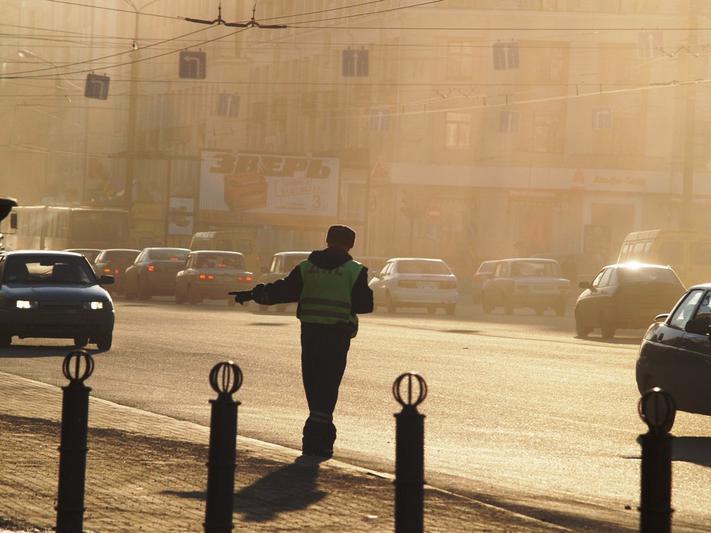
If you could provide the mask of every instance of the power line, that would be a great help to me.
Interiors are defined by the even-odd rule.
[[[138,48],[124,51],[95,58],[61,65],[61,68],[69,68],[80,65],[87,64],[128,54],[132,54],[138,51]],[[140,49],[148,49],[158,45],[160,45],[175,41],[210,29],[210,27],[206,27],[175,37],[156,42],[143,47]],[[17,76],[21,75],[52,70],[56,70],[58,67],[52,66],[39,69],[35,69],[8,73],[6,76]],[[1,78],[5,76],[0,76]]]
[[[385,0],[370,0],[355,4],[332,8],[324,9],[310,12],[306,12],[294,14],[278,16],[268,18],[260,19],[265,21],[274,20],[281,20],[287,18],[291,18],[299,16],[306,16],[341,10],[350,9],[376,3],[380,3]]]
[[[133,14],[134,15],[155,17],[173,20],[181,20],[183,17],[165,15],[154,13],[142,13],[134,10],[118,8],[113,8],[105,6],[99,6],[64,0],[44,0],[49,2],[93,9]]]
[[[108,65],[102,65],[94,68],[57,73],[63,76],[75,74],[82,74],[92,72],[96,70],[106,70],[139,63],[174,54],[184,50],[183,47],[147,57],[125,62]],[[243,28],[233,32],[197,43],[195,46],[204,45],[238,34],[251,28]],[[15,75],[0,75],[0,79],[34,79],[51,78],[58,74],[47,74],[49,75],[31,76],[30,77]],[[213,27],[212,26],[205,28],[201,28],[200,32]]]
[[[325,22],[333,20],[340,20],[391,12],[409,9],[443,2],[445,0],[428,0],[404,6],[399,6],[380,10],[335,17],[309,20],[303,21],[296,21],[289,24],[289,27],[298,28],[305,28],[300,24],[306,24],[314,22]],[[349,26],[344,28],[350,28]]]
[[[310,26],[302,25],[298,22],[294,22],[289,26],[297,28],[324,29],[370,30],[381,30],[440,31],[518,31],[525,32],[530,31],[534,32],[543,31],[555,32],[560,31],[568,31],[573,32],[584,31],[589,32],[612,31],[633,31],[637,32],[652,31],[710,31],[711,27],[666,27],[662,26],[650,27],[435,27],[419,26],[415,27],[409,26],[396,27],[374,26],[359,26],[355,27],[351,26]],[[414,7],[436,2],[428,2],[407,7]],[[316,22],[318,21],[305,21],[305,23]],[[391,10],[402,9],[400,8],[394,8]]]

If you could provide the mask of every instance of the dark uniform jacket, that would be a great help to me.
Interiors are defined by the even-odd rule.
[[[303,284],[300,268],[298,264],[285,278],[272,283],[255,287],[253,291],[254,301],[259,304],[268,305],[295,302],[299,302]],[[352,289],[351,296],[351,312],[355,314],[369,313],[373,311],[373,294],[367,283],[367,269],[364,265]],[[327,249],[312,252],[309,256],[308,260],[320,268],[327,270],[334,270],[353,258],[346,251],[336,248],[325,248]],[[300,309],[297,307],[297,317],[300,316]]]

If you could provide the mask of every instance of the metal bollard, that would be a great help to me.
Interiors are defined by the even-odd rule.
[[[417,406],[423,402],[427,395],[427,384],[422,376],[414,372],[409,372],[398,376],[393,385],[393,395],[402,408],[401,412],[395,414],[396,422],[395,504],[395,532],[419,533],[423,531],[424,523],[424,420],[425,416],[417,411]],[[407,379],[407,390],[405,398],[402,393],[403,383]],[[413,396],[413,385],[416,381],[418,388],[417,394]]]
[[[667,533],[671,531],[672,513],[671,501],[672,485],[672,443],[673,437],[669,432],[673,425],[676,412],[676,407],[672,396],[655,386],[644,394],[638,402],[638,411],[640,418],[648,425],[649,431],[645,434],[639,436],[642,448],[641,473],[640,533]]]
[[[94,361],[92,356],[83,350],[76,350],[67,355],[64,360],[62,369],[65,377],[70,380],[69,384],[63,387],[62,418],[61,424],[59,478],[58,485],[56,529],[57,533],[81,533],[83,529],[86,462],[87,449],[89,387],[84,386],[84,382],[94,371]]]
[[[217,533],[230,532],[233,528],[232,518],[233,514],[234,482],[236,455],[237,413],[240,402],[232,400],[232,395],[242,386],[243,374],[238,365],[231,361],[219,363],[212,368],[209,377],[210,386],[219,394],[215,400],[211,400],[211,415],[208,472],[205,522],[204,527],[205,533]]]

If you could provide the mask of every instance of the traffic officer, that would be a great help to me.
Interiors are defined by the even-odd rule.
[[[354,260],[348,253],[355,244],[356,233],[349,226],[335,225],[329,228],[326,239],[327,248],[313,252],[284,278],[273,283],[256,285],[253,290],[236,294],[236,300],[241,303],[251,298],[260,305],[268,305],[298,302],[297,315],[301,322],[302,375],[309,411],[303,430],[302,449],[304,454],[328,458],[332,456],[336,433],[333,416],[342,377],[345,370],[351,339],[356,336],[358,329],[358,314],[369,313],[373,311],[373,294],[367,283],[367,268]]]

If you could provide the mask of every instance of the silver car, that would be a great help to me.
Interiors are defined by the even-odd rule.
[[[556,260],[533,258],[515,258],[502,260],[497,263],[493,276],[484,283],[482,291],[482,306],[485,313],[490,313],[497,307],[503,307],[506,314],[511,314],[518,308],[531,308],[538,314],[542,314],[551,307],[558,316],[565,314],[566,303],[570,290],[570,281],[561,277],[559,264]]]
[[[388,261],[380,272],[369,282],[369,286],[373,291],[376,306],[385,306],[389,312],[395,312],[398,307],[425,307],[429,313],[434,314],[438,308],[442,308],[449,315],[454,314],[459,295],[456,277],[445,262],[440,259],[418,258],[393,258]]]

